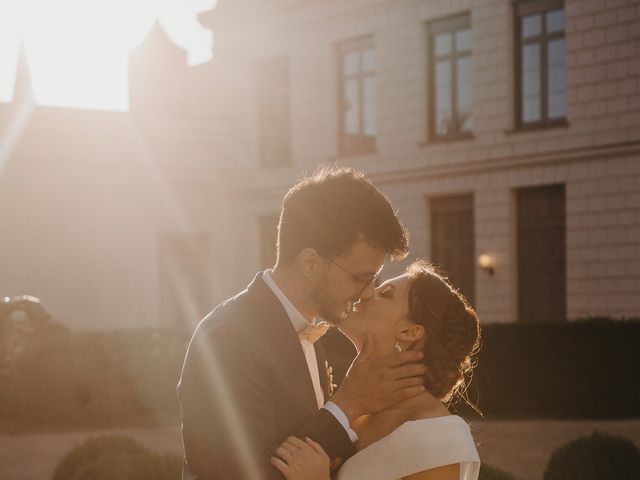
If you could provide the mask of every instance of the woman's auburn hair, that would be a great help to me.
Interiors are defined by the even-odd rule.
[[[448,402],[459,396],[464,396],[472,371],[475,366],[475,357],[480,347],[480,325],[475,311],[463,295],[454,288],[445,277],[439,273],[434,265],[421,259],[412,263],[407,269],[410,280],[409,297],[409,317],[415,323],[423,326],[425,330],[425,338],[423,346],[424,362],[428,367],[426,378],[426,389],[438,399]]]

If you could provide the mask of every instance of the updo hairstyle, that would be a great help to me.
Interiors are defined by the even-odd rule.
[[[467,300],[450,284],[446,278],[437,272],[434,266],[423,260],[417,260],[407,268],[407,273],[410,277],[409,298],[409,316],[414,323],[422,325],[425,329],[424,354],[424,362],[428,369],[426,377],[426,389],[437,398],[445,402],[464,394],[467,382],[475,365],[473,359],[480,347],[480,326],[476,313]]]

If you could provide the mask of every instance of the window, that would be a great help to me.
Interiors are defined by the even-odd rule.
[[[430,79],[430,95],[429,135],[431,140],[445,140],[470,136],[473,129],[471,34],[469,15],[463,15],[431,22],[428,28],[429,33],[430,57],[429,65]]]
[[[518,317],[520,322],[546,322],[566,320],[566,197],[564,184],[520,189],[516,191],[517,209],[517,251],[518,273]]]
[[[551,126],[565,123],[566,112],[565,83],[566,64],[565,59],[565,21],[563,3],[559,1],[529,1],[519,1],[517,5],[516,34],[516,74],[517,82],[516,89],[517,95],[516,110],[518,126]]]
[[[430,199],[431,225],[431,258],[448,277],[454,287],[459,288],[470,303],[475,304],[475,251],[474,218],[473,196],[469,194],[463,194]]]
[[[288,61],[286,57],[279,57],[260,63],[257,68],[257,73],[259,112],[260,165],[267,168],[272,167],[279,167],[291,165],[289,90],[289,74]]]
[[[376,80],[375,76],[376,62],[374,46],[372,36],[353,41],[345,42],[338,45],[339,101],[339,154],[344,155],[358,155],[376,152],[375,142],[377,131],[376,94]]]

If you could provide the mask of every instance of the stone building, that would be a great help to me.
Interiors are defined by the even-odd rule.
[[[55,316],[78,328],[191,325],[212,306],[248,284],[256,270],[273,264],[276,219],[282,196],[297,177],[327,162],[363,170],[390,198],[411,233],[411,258],[425,257],[437,262],[477,308],[482,322],[553,321],[597,315],[640,316],[640,3],[636,0],[325,0],[223,0],[199,20],[216,35],[213,61],[188,69],[184,56],[157,26],[131,58],[131,113],[114,113],[31,107],[20,99],[30,90],[24,61],[18,83],[26,86],[11,105],[0,105],[0,294],[30,294],[42,298]],[[403,264],[388,264],[386,274],[398,273]]]
[[[412,235],[412,257],[427,257],[439,264],[476,306],[483,322],[552,321],[599,315],[618,317],[640,315],[640,3],[636,1],[552,0],[407,0],[273,1],[233,0],[202,16],[202,22],[215,32],[216,50],[211,66],[211,103],[225,115],[233,142],[233,166],[239,172],[233,204],[236,208],[234,231],[246,241],[236,243],[237,272],[247,281],[247,273],[271,263],[275,218],[285,189],[300,173],[326,161],[364,170],[392,200]],[[400,269],[389,264],[388,273]]]

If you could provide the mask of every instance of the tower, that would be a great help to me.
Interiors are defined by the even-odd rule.
[[[12,103],[16,104],[27,99],[33,99],[33,91],[30,72],[28,66],[26,51],[23,44],[21,44],[19,54],[18,62],[15,79],[13,99]]]
[[[188,113],[189,84],[187,58],[186,52],[172,42],[157,20],[144,41],[129,55],[129,90],[130,110],[135,113],[146,114],[150,113],[183,114]]]

